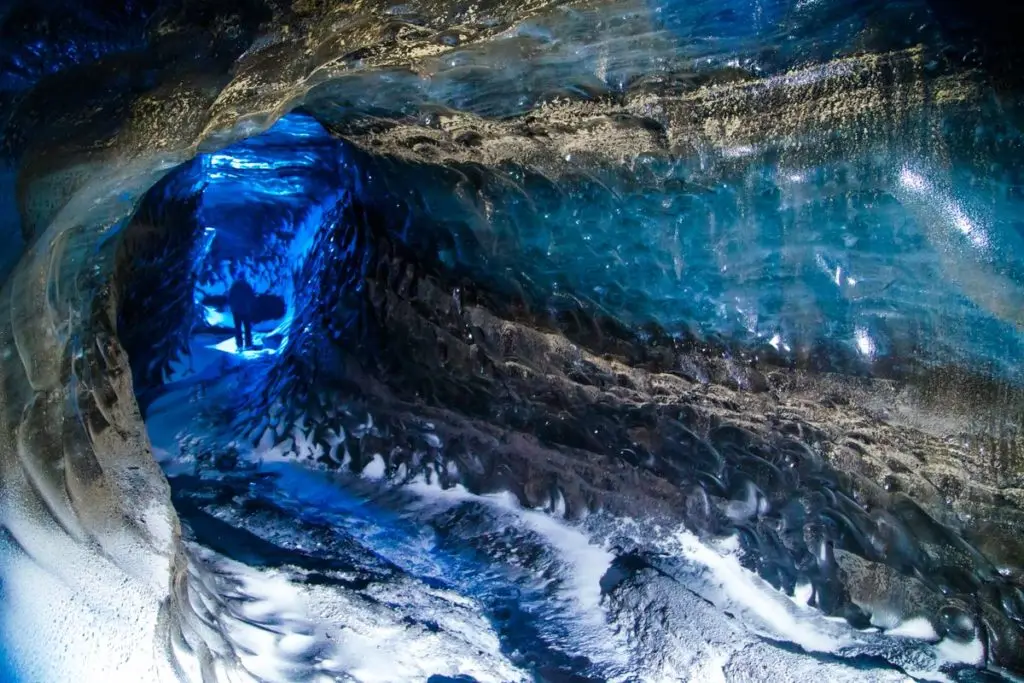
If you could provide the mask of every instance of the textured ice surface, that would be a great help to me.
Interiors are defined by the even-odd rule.
[[[1024,672],[1022,424],[1020,60],[1003,30],[1016,11],[978,20],[986,0],[964,15],[943,1],[857,3],[833,1],[295,3],[62,0],[14,3],[0,12],[1,214],[5,248],[0,266],[0,499],[3,650],[26,680],[807,680],[971,679]],[[236,353],[222,299],[234,268],[286,303],[286,315],[258,329],[259,349]]]
[[[263,465],[221,477],[180,475],[171,479],[184,522],[195,530],[195,544],[210,543],[210,519],[222,524],[216,542],[257,568],[249,570],[222,558],[204,560],[243,584],[250,618],[279,620],[316,642],[317,668],[357,680],[421,680],[432,674],[470,673],[478,680],[517,680],[539,670],[544,678],[574,673],[595,680],[741,679],[748,680],[798,680],[816,670],[838,680],[907,680],[906,672],[925,679],[946,680],[943,666],[976,662],[979,647],[945,642],[930,627],[909,623],[887,631],[853,629],[842,620],[828,619],[799,599],[788,599],[739,563],[735,538],[708,545],[689,532],[600,514],[575,525],[539,510],[525,510],[507,494],[477,496],[459,487],[443,490],[418,478],[397,490],[382,482],[378,473],[361,479],[296,465],[289,453],[255,451],[244,459]],[[311,650],[289,651],[287,638],[280,635],[254,649],[260,655],[245,667],[269,680],[287,680],[287,669]],[[154,405],[151,434],[163,452],[174,451],[171,424],[160,409],[175,401]],[[293,603],[301,598],[302,628],[296,626]],[[260,541],[231,539],[252,533]],[[525,638],[534,651],[524,658]],[[779,642],[792,642],[796,649],[779,648]]]

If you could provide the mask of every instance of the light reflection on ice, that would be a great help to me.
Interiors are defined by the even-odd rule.
[[[855,334],[856,345],[859,352],[866,357],[873,358],[876,350],[876,346],[874,341],[865,327],[857,327]]]
[[[920,173],[905,166],[900,172],[899,177],[901,185],[927,201],[936,203],[954,228],[964,235],[977,249],[986,249],[989,245],[989,240],[985,230],[968,216],[961,204],[949,194],[939,189]]]

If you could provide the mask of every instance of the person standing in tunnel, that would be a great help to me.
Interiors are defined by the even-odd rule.
[[[255,312],[256,294],[243,273],[238,273],[228,293],[228,302],[233,316],[234,324],[236,345],[238,350],[247,349],[253,347],[252,330],[252,322]]]

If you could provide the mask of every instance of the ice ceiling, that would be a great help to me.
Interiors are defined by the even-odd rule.
[[[295,0],[83,2],[16,2],[0,11],[3,154],[0,201],[6,251],[0,255],[0,629],[6,681],[413,681],[998,680],[1024,676],[1024,392],[1024,212],[1018,10],[935,1],[749,0],[674,2],[342,2]],[[267,303],[253,350],[236,349],[226,292],[243,274]]]

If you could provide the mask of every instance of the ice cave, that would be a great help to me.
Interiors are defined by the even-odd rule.
[[[1024,5],[943,0],[9,0],[0,10],[0,681],[23,683],[495,683],[1024,681],[1024,134]]]

